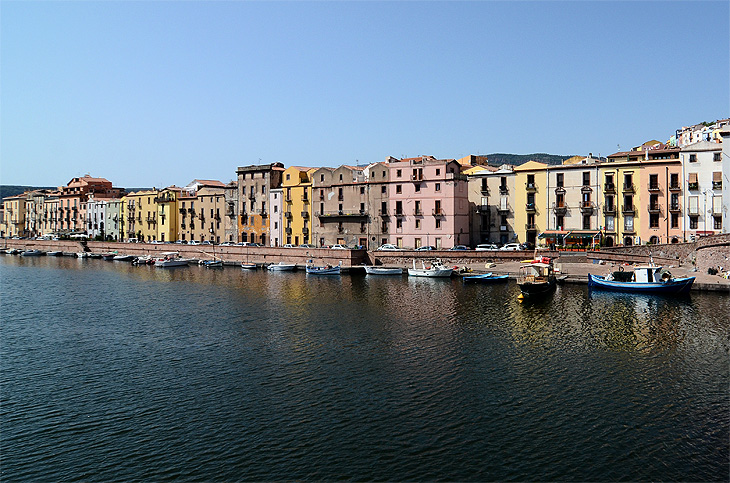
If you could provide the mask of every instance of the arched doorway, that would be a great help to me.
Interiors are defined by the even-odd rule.
[[[633,246],[633,237],[629,236],[625,236],[627,237],[624,237],[624,246]]]
[[[611,236],[606,236],[604,240],[604,246],[609,247],[613,247],[614,245],[614,238]]]
[[[659,243],[659,238],[656,236],[651,236],[649,240],[649,244],[655,245]]]
[[[673,237],[671,241],[672,245],[673,244],[679,243],[679,241],[677,237]]]

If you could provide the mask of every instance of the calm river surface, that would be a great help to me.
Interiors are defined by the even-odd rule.
[[[701,293],[678,299],[589,292],[585,286],[563,286],[545,303],[518,303],[515,282],[496,286],[463,286],[462,281],[355,276],[328,277],[195,267],[166,269],[95,260],[1,256],[0,261],[0,472],[2,481],[279,480],[657,480],[728,481],[730,453],[730,296]]]

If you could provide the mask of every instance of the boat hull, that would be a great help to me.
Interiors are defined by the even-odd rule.
[[[400,268],[391,268],[379,267],[365,266],[366,274],[375,275],[402,275],[404,269]]]
[[[188,260],[183,259],[179,260],[170,260],[156,261],[154,265],[155,267],[164,268],[179,267],[184,266],[188,266]]]
[[[463,281],[466,283],[489,283],[506,282],[508,279],[508,275],[502,275],[484,274],[486,275],[466,276],[463,277]]]
[[[340,267],[306,267],[306,274],[325,275],[340,275]]]
[[[21,253],[21,256],[27,257],[32,256],[41,256],[45,254],[45,253],[39,250],[28,250]]]
[[[689,277],[669,280],[662,282],[624,282],[605,280],[604,277],[589,274],[589,288],[595,289],[635,293],[665,294],[674,295],[688,293],[696,277]]]
[[[419,277],[442,278],[447,278],[452,276],[453,269],[449,268],[447,269],[408,269],[408,275],[412,277]]]
[[[278,263],[280,264],[274,264],[270,265],[267,267],[269,271],[294,271],[296,268],[296,264]]]
[[[546,281],[531,282],[527,282],[517,283],[523,295],[530,296],[544,295],[550,293],[555,290],[557,284],[555,278],[550,279],[552,280]]]

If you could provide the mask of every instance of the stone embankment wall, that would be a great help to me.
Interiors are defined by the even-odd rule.
[[[645,245],[629,247],[618,247],[604,248],[599,251],[593,251],[587,252],[587,258],[622,263],[649,263],[652,259],[656,264],[681,266],[694,265],[698,271],[705,272],[711,267],[716,268],[720,266],[727,270],[730,266],[730,233],[712,236],[700,237],[695,242],[673,244],[655,245]]]
[[[256,247],[196,245],[101,242],[52,241],[40,240],[17,240],[3,239],[0,244],[4,248],[37,249],[45,251],[61,251],[65,253],[88,252],[101,254],[113,252],[136,256],[155,255],[165,252],[179,252],[182,257],[203,260],[218,258],[231,263],[250,262],[260,264],[278,263],[280,261],[291,262],[303,266],[310,258],[316,264],[340,265],[347,267],[362,265],[366,258],[366,250],[343,250],[292,248]]]
[[[376,251],[368,252],[368,260],[371,265],[400,266],[410,266],[414,260],[429,259],[440,259],[445,265],[454,266],[464,266],[485,263],[500,263],[525,260],[534,257],[534,251],[459,251],[445,250],[423,251],[406,250],[396,251]],[[541,250],[539,256],[559,257],[559,252],[555,251]]]

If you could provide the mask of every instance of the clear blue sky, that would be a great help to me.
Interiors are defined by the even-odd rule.
[[[287,165],[330,166],[381,161],[390,154],[397,157],[429,154],[444,158],[491,153],[609,154],[654,139],[665,141],[678,127],[730,116],[730,14],[728,2],[487,2],[108,2],[4,1],[0,2],[0,184],[61,185],[85,173],[106,178],[121,187],[183,185],[195,178],[232,180],[237,166],[278,161]]]

